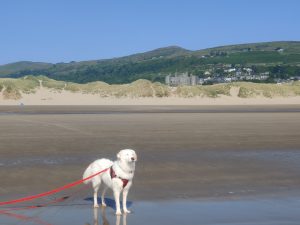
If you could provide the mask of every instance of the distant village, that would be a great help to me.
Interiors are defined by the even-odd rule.
[[[204,72],[203,76],[198,76],[191,74],[187,72],[181,73],[170,74],[165,77],[165,83],[170,86],[189,85],[189,86],[200,85],[210,84],[223,83],[227,83],[241,81],[266,82],[270,76],[270,72],[255,73],[252,68],[246,67],[237,67],[239,68],[233,67],[233,68],[229,65],[222,69],[222,73],[217,73],[212,69],[208,70]],[[295,76],[285,80],[281,79],[274,79],[274,83],[283,83],[290,82],[296,80],[300,80],[300,76]]]

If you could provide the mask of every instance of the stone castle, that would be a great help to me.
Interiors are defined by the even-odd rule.
[[[170,75],[172,74],[167,75],[165,79],[165,83],[170,86],[188,85],[191,86],[202,84],[202,79],[198,79],[200,78],[191,74],[189,75],[186,71],[186,73],[179,74],[175,73],[175,75]]]

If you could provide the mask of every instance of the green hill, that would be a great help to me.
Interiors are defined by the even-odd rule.
[[[20,62],[12,63],[0,66],[0,76],[4,76],[6,75],[18,73],[18,72],[28,70],[36,70],[49,68],[53,64],[40,62],[21,61]]]
[[[51,64],[47,63],[23,62],[19,62],[0,66],[0,77],[21,77],[27,75],[44,75],[54,79],[59,80],[81,83],[85,83],[95,81],[103,81],[110,84],[116,84],[129,83],[139,79],[147,79],[151,81],[164,81],[165,76],[170,73],[181,72],[189,72],[199,76],[204,76],[204,72],[208,69],[215,69],[224,64],[240,64],[244,66],[254,66],[257,71],[270,71],[277,76],[279,72],[283,76],[291,76],[300,75],[300,41],[291,41],[289,42],[273,42],[246,44],[225,46],[194,51],[187,50],[176,46],[161,48],[151,51],[118,58],[77,62]]]
[[[284,52],[289,54],[294,53],[299,54],[300,52],[300,42],[298,41],[282,41],[280,42],[271,42],[253,43],[234,45],[222,46],[196,51],[194,52],[197,54],[203,55],[204,54],[208,54],[212,51],[222,51],[230,53],[253,51],[271,51],[271,52],[279,48],[285,49],[284,50]]]

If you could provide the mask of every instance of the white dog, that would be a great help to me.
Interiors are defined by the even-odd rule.
[[[83,179],[84,179],[90,176],[108,168],[108,170],[84,182],[86,184],[91,182],[94,190],[94,206],[95,208],[99,207],[97,200],[97,194],[102,181],[104,186],[101,198],[102,202],[102,206],[106,206],[104,199],[105,191],[106,193],[107,188],[111,188],[113,191],[116,204],[116,214],[121,216],[120,201],[120,195],[123,191],[123,209],[124,213],[130,213],[126,206],[128,192],[132,184],[132,180],[134,175],[135,169],[135,163],[137,160],[137,156],[134,150],[129,149],[125,149],[120,151],[117,155],[117,160],[113,162],[111,160],[103,158],[95,161],[88,166],[83,175]]]

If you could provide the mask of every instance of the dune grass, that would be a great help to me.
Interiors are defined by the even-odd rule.
[[[26,76],[18,79],[6,78],[0,79],[0,83],[2,94],[5,99],[20,99],[21,97],[21,93],[29,94],[30,93],[35,93],[35,89],[39,86],[39,84],[38,80],[32,79],[31,79]]]
[[[300,81],[296,82],[284,84],[262,84],[246,82],[241,82],[225,84],[221,84],[202,86],[188,86],[170,87],[158,82],[153,83],[147,80],[138,80],[128,84],[116,85],[110,85],[104,82],[99,81],[83,84],[71,83],[73,82],[58,81],[42,76],[26,76],[18,79],[6,78],[0,79],[0,91],[5,99],[20,99],[24,93],[25,94],[35,93],[37,89],[41,85],[51,91],[59,92],[63,91],[77,92],[85,94],[96,94],[102,97],[111,97],[122,98],[126,97],[130,98],[151,97],[168,97],[170,96],[186,98],[199,97],[203,97],[216,98],[224,95],[227,96],[231,96],[231,88],[237,88],[238,92],[237,97],[243,98],[264,97],[268,98],[297,96],[300,95]]]
[[[155,96],[158,97],[167,97],[171,95],[171,92],[169,87],[158,82],[156,82],[152,84],[155,91]]]
[[[180,86],[176,89],[175,93],[180,97],[197,97],[195,96],[204,97],[208,97],[215,98],[220,96],[221,95],[225,95],[230,96],[230,93],[231,85],[227,84],[215,84],[217,85],[201,86]]]
[[[147,80],[138,80],[129,84],[115,85],[110,85],[104,82],[96,81],[98,82],[93,82],[85,84],[78,84],[69,82],[64,89],[73,92],[81,92],[87,94],[98,94],[102,97],[107,97],[112,96],[120,98],[121,97],[129,97],[133,98],[142,97],[161,97],[168,96],[170,93],[169,89],[167,86],[157,82],[153,83]]]
[[[245,98],[262,96],[267,98],[282,97],[288,97],[300,95],[300,83],[299,81],[297,82],[282,84],[259,84],[255,83],[243,82],[233,83],[232,85],[240,88],[239,90],[238,97]]]
[[[40,80],[42,82],[42,86],[47,88],[55,90],[60,91],[64,89],[66,85],[66,82],[64,81],[60,81],[51,79],[45,76],[37,76],[36,79]]]

